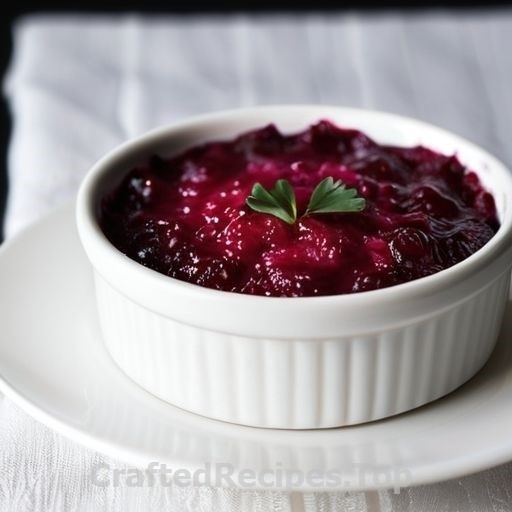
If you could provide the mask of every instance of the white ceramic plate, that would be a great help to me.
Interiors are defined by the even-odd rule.
[[[32,415],[72,439],[138,467],[157,461],[175,469],[182,468],[191,471],[204,468],[205,463],[230,465],[236,470],[294,470],[306,475],[311,471],[332,472],[339,476],[336,486],[346,489],[372,489],[389,485],[384,472],[391,471],[404,477],[404,483],[419,484],[456,477],[502,463],[512,458],[512,313],[510,309],[496,350],[487,366],[471,381],[444,399],[392,419],[359,426],[317,431],[264,430],[222,423],[188,413],[167,404],[140,389],[118,370],[102,346],[95,312],[91,272],[78,240],[74,225],[73,205],[53,213],[0,249],[0,389]],[[280,487],[275,473],[265,475],[265,481]],[[313,487],[305,480],[299,487],[304,490]]]

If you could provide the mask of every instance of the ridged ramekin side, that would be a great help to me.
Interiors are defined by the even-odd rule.
[[[166,401],[195,413],[230,422],[254,426],[297,429],[334,427],[372,421],[410,410],[449,393],[473,376],[487,360],[495,344],[508,295],[510,272],[506,272],[481,289],[443,312],[419,320],[409,319],[407,324],[390,330],[337,339],[290,340],[251,338],[211,331],[180,323],[146,309],[121,294],[97,273],[95,278],[100,321],[107,349],[120,368],[143,388]]]

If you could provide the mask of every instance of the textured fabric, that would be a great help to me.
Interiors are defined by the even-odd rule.
[[[186,18],[129,16],[110,18],[34,17],[23,20],[15,29],[14,59],[4,87],[13,112],[14,130],[9,153],[10,191],[6,229],[9,236],[53,206],[73,196],[84,173],[95,160],[117,144],[148,129],[199,113],[244,105],[287,103],[329,103],[380,109],[413,116],[441,125],[477,142],[512,165],[510,137],[512,65],[512,10],[463,14],[372,15],[336,14],[303,16]],[[6,399],[0,401],[0,511],[129,511],[134,510],[213,511],[446,511],[512,511],[512,464],[454,481],[405,490],[398,496],[390,492],[297,494],[232,490],[122,486],[101,488],[91,485],[91,468],[100,461],[121,469],[124,465],[75,444],[39,424]]]

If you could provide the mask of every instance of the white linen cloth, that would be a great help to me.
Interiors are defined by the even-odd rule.
[[[287,16],[145,17],[130,15],[115,17],[34,16],[24,19],[14,27],[14,57],[4,86],[13,113],[14,127],[9,156],[10,190],[6,228],[8,237],[55,205],[73,196],[84,173],[95,160],[120,142],[156,126],[199,113],[244,105],[283,103],[329,103],[380,109],[417,117],[448,128],[479,143],[512,165],[511,123],[512,115],[512,10],[499,10],[490,12],[410,14],[324,14]],[[235,511],[342,510],[370,512],[383,511],[512,511],[512,463],[451,482],[403,490],[399,496],[390,491],[344,494],[340,493],[298,494],[210,489],[99,487],[91,485],[91,466],[102,461],[123,469],[123,464],[75,444],[35,421],[6,399],[0,399],[0,511],[125,511],[138,510]]]

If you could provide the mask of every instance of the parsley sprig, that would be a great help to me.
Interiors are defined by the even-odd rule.
[[[333,177],[327,177],[316,186],[311,196],[307,207],[304,216],[314,214],[327,213],[359,212],[365,209],[366,203],[364,198],[358,196],[356,188],[348,188],[339,180],[334,181]],[[259,183],[254,184],[251,194],[246,200],[247,205],[255,211],[273,215],[290,224],[294,224],[297,219],[297,208],[294,190],[288,181],[284,179],[278,179],[272,189],[267,190]]]

